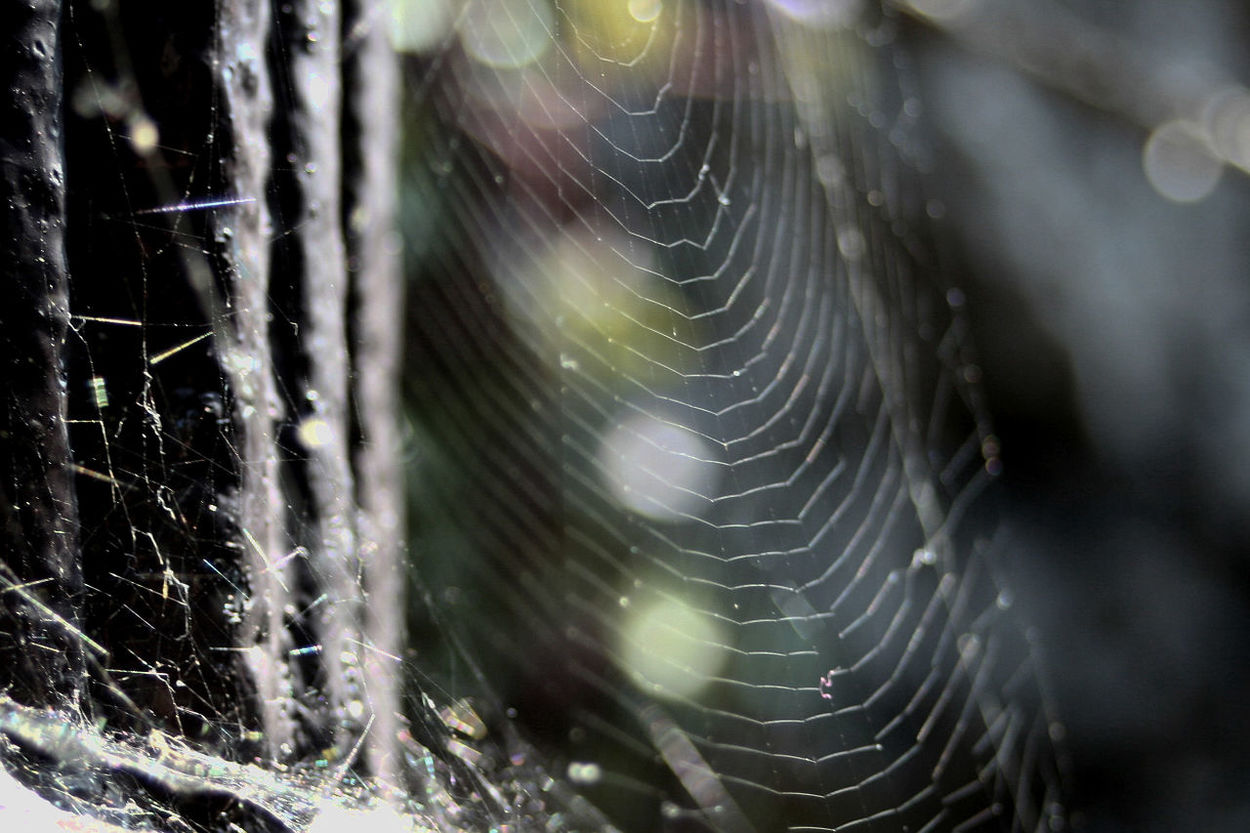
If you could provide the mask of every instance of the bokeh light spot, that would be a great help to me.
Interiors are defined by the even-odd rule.
[[[460,38],[467,53],[481,64],[501,69],[518,69],[538,60],[551,45],[554,28],[554,14],[548,0],[478,0],[470,5],[461,21]]]
[[[430,51],[441,44],[450,34],[455,24],[455,10],[451,0],[392,0],[391,6],[393,23],[391,31],[391,42],[395,49],[400,52],[419,53]]]
[[[1143,149],[1143,168],[1152,187],[1165,198],[1178,202],[1195,202],[1206,198],[1214,189],[1222,175],[1223,163],[1213,154],[1200,129],[1193,123],[1177,120],[1164,123],[1151,134]]]
[[[671,698],[692,698],[705,688],[724,663],[728,652],[727,634],[724,627],[712,617],[678,598],[665,597],[642,607],[630,617],[625,627],[622,654],[625,667],[661,696]]]
[[[600,456],[612,495],[630,511],[657,520],[676,520],[692,514],[713,497],[712,492],[719,478],[719,467],[709,443],[689,430],[648,416],[636,416],[619,425],[604,441]]]

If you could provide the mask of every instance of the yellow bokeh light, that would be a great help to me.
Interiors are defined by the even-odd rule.
[[[566,15],[569,26],[565,39],[578,63],[583,69],[604,69],[600,65],[604,62],[628,65],[634,73],[645,67],[666,65],[670,58],[671,23],[661,21],[665,9],[661,0],[570,0],[560,6]]]
[[[136,153],[141,156],[147,156],[155,150],[159,141],[159,133],[156,124],[146,115],[140,114],[132,117],[130,124],[130,137],[132,145]]]
[[[391,0],[392,23],[391,34],[392,45],[399,52],[421,53],[435,49],[447,39],[453,30],[458,9],[453,8],[453,0]]]
[[[301,422],[297,430],[298,437],[303,445],[309,449],[327,446],[332,441],[333,433],[331,428],[327,421],[318,417],[314,417]]]
[[[540,59],[551,45],[555,26],[554,12],[548,0],[471,0],[459,23],[460,40],[467,54],[480,63],[498,69],[520,69]]]
[[[637,21],[641,23],[650,23],[655,21],[659,16],[662,10],[662,4],[661,0],[628,0],[627,8],[631,16]]]
[[[728,633],[723,624],[707,613],[696,609],[684,599],[662,596],[651,603],[632,610],[625,625],[621,648],[622,664],[642,685],[661,697],[683,699],[695,697],[710,683],[723,666],[728,654]]]

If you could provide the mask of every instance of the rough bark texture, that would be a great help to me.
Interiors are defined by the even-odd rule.
[[[344,100],[344,155],[345,165],[343,223],[347,233],[348,270],[351,283],[349,335],[352,351],[351,377],[355,387],[353,410],[356,443],[353,461],[359,511],[358,542],[364,576],[366,653],[362,658],[364,691],[374,720],[367,749],[369,770],[391,783],[396,779],[398,762],[393,743],[399,732],[399,658],[402,653],[404,617],[393,614],[403,609],[403,512],[400,439],[395,416],[399,411],[402,292],[398,241],[394,228],[396,210],[395,161],[398,157],[398,124],[392,114],[399,112],[399,76],[386,29],[387,17],[372,3],[355,0],[344,5],[344,70],[345,86],[353,93]]]
[[[66,403],[63,350],[68,330],[67,275],[63,239],[65,189],[61,110],[62,106],[60,19],[61,4],[55,0],[37,0],[0,6],[0,31],[5,39],[0,54],[0,76],[6,93],[0,104],[0,233],[4,248],[0,263],[5,301],[0,306],[0,506],[4,552],[0,572],[0,685],[31,703],[68,706],[76,703],[83,681],[84,660],[74,601],[83,588],[78,558],[75,497],[65,421]]]
[[[257,546],[246,547],[252,602],[239,642],[264,647],[251,655],[251,673],[270,756],[294,741],[293,717],[289,714],[289,678],[285,657],[292,647],[282,618],[292,572],[283,565],[287,544],[283,529],[284,501],[281,493],[277,437],[278,417],[282,412],[273,371],[274,359],[269,337],[270,239],[273,225],[267,201],[263,197],[272,168],[268,134],[273,105],[272,83],[265,55],[269,36],[270,6],[259,0],[230,0],[221,8],[219,82],[224,92],[223,128],[232,147],[228,192],[253,200],[238,206],[228,227],[234,232],[226,237],[236,313],[228,343],[235,352],[225,363],[235,392],[235,420],[247,426],[241,448],[244,459],[241,508],[243,528],[251,529]]]
[[[318,667],[307,683],[324,699],[319,730],[324,745],[349,748],[363,726],[364,702],[360,679],[362,606],[358,578],[360,570],[350,462],[348,409],[349,375],[346,312],[348,281],[341,204],[342,174],[341,121],[343,89],[341,74],[341,9],[337,3],[303,0],[280,7],[272,56],[283,93],[274,127],[275,146],[288,165],[275,173],[279,184],[276,293],[282,319],[299,324],[279,336],[284,354],[279,373],[293,400],[295,458],[289,467],[291,479],[299,486],[307,525],[300,542],[309,550],[308,566],[327,598],[313,610],[309,631],[320,647]]]
[[[0,73],[11,91],[0,117],[6,301],[0,308],[0,509],[1,685],[13,706],[83,706],[116,730],[175,735],[224,758],[273,760],[348,759],[367,729],[372,748],[360,762],[376,773],[392,772],[398,703],[400,502],[395,408],[399,277],[389,235],[394,211],[395,73],[375,6],[238,0],[180,5],[150,0],[56,3],[6,3],[0,21],[6,41]]]

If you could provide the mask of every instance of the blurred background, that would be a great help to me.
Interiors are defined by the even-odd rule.
[[[955,279],[966,292],[988,404],[1004,447],[1000,498],[1013,535],[1013,580],[1039,630],[1073,762],[1074,822],[1095,830],[1241,830],[1250,825],[1250,725],[1244,710],[1250,691],[1250,608],[1247,452],[1250,447],[1250,271],[1250,183],[1246,176],[1250,135],[1248,10],[1241,4],[1145,2],[914,2],[919,13],[907,29],[934,150],[929,183],[947,211],[938,224]]]
[[[890,138],[919,186],[939,283],[955,288],[971,332],[977,384],[1001,451],[1001,475],[983,499],[1003,518],[1002,566],[1040,646],[1043,683],[1063,724],[1072,825],[1089,831],[1250,828],[1250,723],[1243,711],[1250,695],[1250,465],[1250,235],[1245,234],[1250,198],[1250,11],[1219,0],[900,0],[884,7],[893,40],[855,72],[896,74],[881,83],[907,90],[905,139]],[[553,157],[541,137],[568,131],[595,102],[563,96],[559,79],[515,81],[542,55],[557,21],[583,17],[571,49],[611,60],[621,75],[601,80],[623,102],[642,107],[647,84],[620,81],[672,71],[629,56],[667,54],[648,23],[662,11],[660,1],[629,0],[626,17],[589,2],[495,3],[486,19],[452,0],[413,0],[398,8],[397,43],[407,54],[408,124],[404,235],[410,267],[412,362],[408,387],[413,444],[414,544],[423,572],[418,591],[444,593],[414,615],[412,627],[435,673],[425,683],[460,695],[485,678],[541,719],[529,731],[565,741],[571,726],[542,696],[496,669],[470,667],[482,646],[447,644],[437,610],[493,618],[496,602],[445,597],[477,593],[464,571],[481,542],[459,531],[456,505],[500,481],[530,501],[507,523],[489,524],[492,547],[560,534],[539,524],[559,497],[525,473],[544,469],[541,441],[517,436],[516,413],[557,407],[526,364],[553,304],[579,305],[613,291],[615,312],[581,325],[618,336],[605,364],[641,374],[630,354],[665,355],[665,343],[629,341],[663,324],[631,306],[631,291],[678,306],[655,285],[629,286],[622,272],[579,299],[532,282],[515,294],[488,279],[540,260],[547,276],[598,268],[625,249],[636,255],[631,271],[653,264],[621,242],[573,233],[549,250],[525,235],[536,215],[559,225],[606,208],[578,184],[619,171],[595,170],[589,143]],[[831,39],[877,9],[858,0],[748,0],[773,17]],[[629,506],[630,471],[618,474],[629,510],[653,523],[694,511],[710,475],[697,467],[633,489],[655,499]],[[467,411],[446,406],[438,378],[473,380],[474,443],[453,447]],[[699,75],[695,56],[680,82],[707,107],[728,99],[713,74]],[[503,477],[461,478],[460,460],[483,452]],[[708,456],[682,434],[656,441],[683,461]],[[840,84],[850,60],[813,69],[821,86]],[[584,356],[558,354],[561,369],[593,378]],[[647,137],[613,135],[619,145],[646,150]],[[446,287],[450,276],[483,275],[463,289]],[[717,183],[723,206],[736,197],[729,182]],[[652,429],[634,426],[621,442]]]

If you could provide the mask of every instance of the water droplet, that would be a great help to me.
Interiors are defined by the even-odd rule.
[[[598,783],[602,776],[602,769],[596,762],[575,762],[568,764],[567,774],[571,783],[584,786]]]

